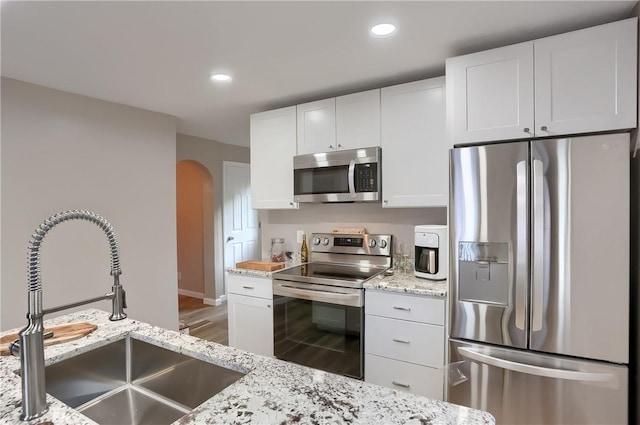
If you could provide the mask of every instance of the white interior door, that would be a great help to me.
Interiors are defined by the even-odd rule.
[[[259,237],[259,224],[257,212],[251,208],[250,175],[250,166],[246,163],[223,161],[223,197],[224,201],[223,216],[224,240],[224,269],[235,266],[238,262],[254,259],[261,260],[261,251]]]

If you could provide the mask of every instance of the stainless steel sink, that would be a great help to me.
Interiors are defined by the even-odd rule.
[[[244,373],[212,364],[132,338],[126,338],[77,356],[46,367],[46,391],[71,407],[76,409],[100,424],[170,424],[242,377]]]

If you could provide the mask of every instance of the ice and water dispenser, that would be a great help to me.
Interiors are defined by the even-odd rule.
[[[509,305],[509,243],[469,242],[460,241],[458,247],[458,264],[459,268],[458,287],[458,299],[462,301],[477,302],[505,305]]]

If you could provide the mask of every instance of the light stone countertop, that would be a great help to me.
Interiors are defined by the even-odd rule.
[[[228,268],[226,271],[231,274],[238,275],[250,276],[255,277],[260,277],[271,278],[274,271],[266,271],[247,269],[232,268]],[[280,269],[276,271],[284,270]]]
[[[434,425],[467,424],[472,425],[495,424],[493,417],[488,413],[418,396],[258,355],[203,340],[129,319],[116,322],[109,322],[107,312],[91,309],[45,321],[47,326],[77,322],[90,322],[98,325],[98,329],[86,337],[45,348],[45,363],[52,364],[128,336],[248,374],[174,423],[180,425],[203,424],[289,424],[293,423],[314,424],[429,424]],[[19,359],[4,355],[0,360],[0,424],[13,424],[26,423],[19,420],[21,395],[20,378],[13,372],[19,368]],[[91,420],[47,394],[50,410],[42,417],[28,423],[35,424],[44,421],[51,421],[56,424],[95,424]]]
[[[417,277],[413,274],[401,273],[390,276],[380,276],[364,283],[364,288],[368,290],[372,289],[391,292],[431,296],[436,297],[447,297],[448,281],[433,281]]]

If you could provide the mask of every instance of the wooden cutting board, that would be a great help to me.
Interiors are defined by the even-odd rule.
[[[69,341],[80,338],[87,335],[97,329],[97,325],[85,322],[77,323],[54,326],[45,328],[43,333],[53,332],[53,336],[49,338],[44,339],[44,345],[46,346]],[[0,338],[0,355],[10,355],[10,350],[9,345],[20,336],[17,333],[6,335]]]
[[[236,263],[236,268],[241,269],[247,269],[265,271],[273,271],[281,269],[285,267],[285,262],[276,262],[260,261],[250,260],[252,261],[247,261]]]

